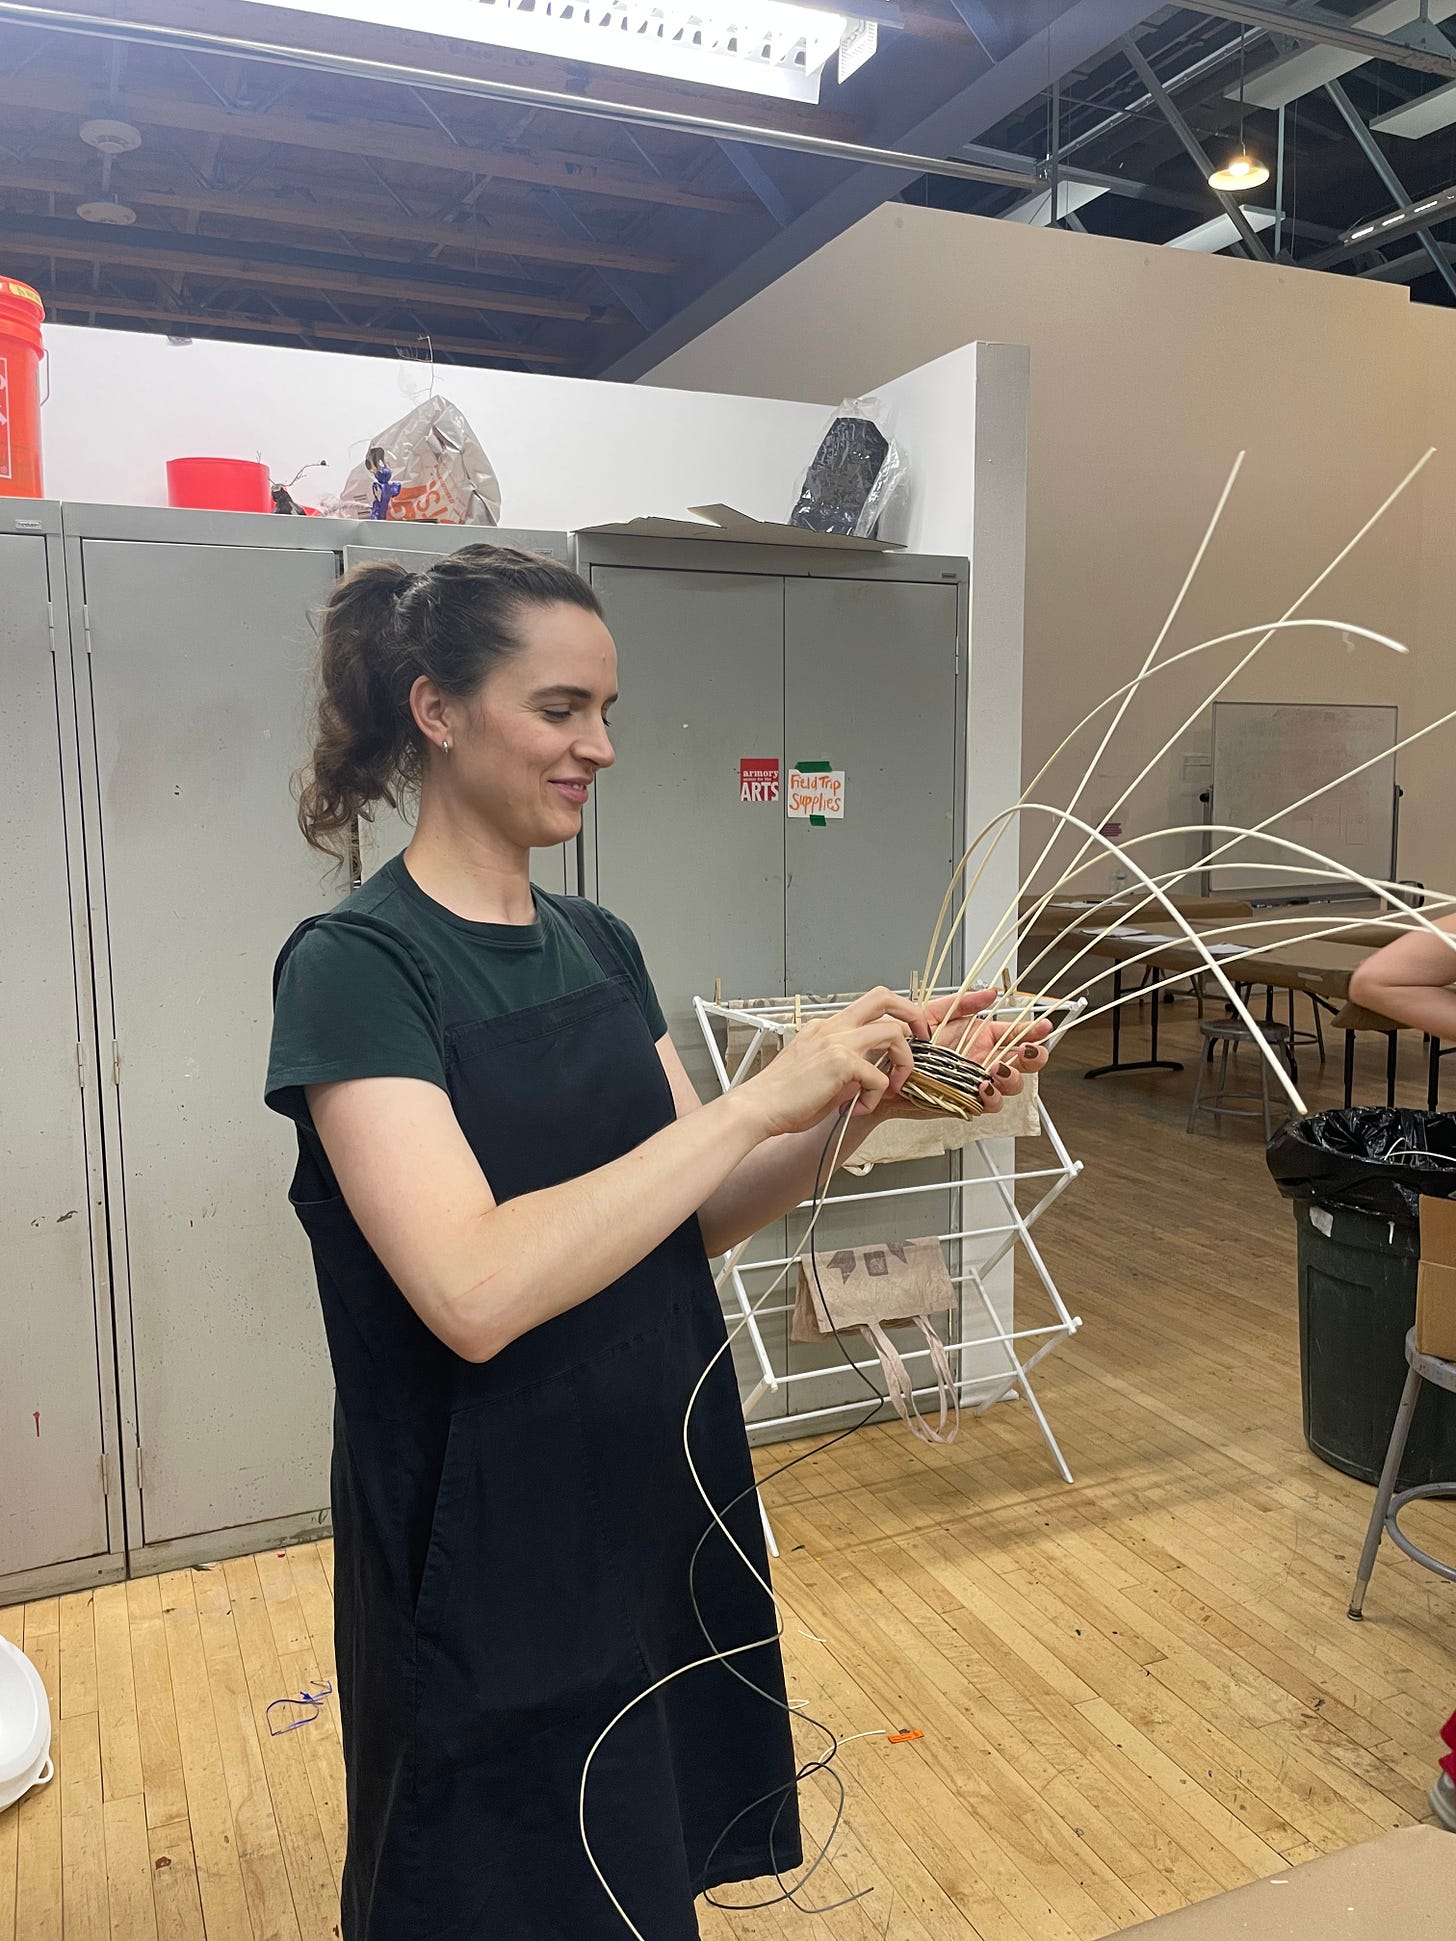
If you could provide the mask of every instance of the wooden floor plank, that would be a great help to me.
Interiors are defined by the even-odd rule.
[[[102,1790],[99,1721],[96,1712],[63,1714],[60,1724],[60,1757],[57,1768],[61,1802],[64,1927],[66,1941],[109,1941],[111,1931]],[[65,1620],[62,1616],[62,1659],[64,1664]],[[88,1621],[91,1602],[86,1600]]]
[[[161,1579],[143,1576],[126,1584],[126,1601],[137,1712],[138,1741],[148,1822],[152,1826],[172,1826],[187,1819],[187,1799],[161,1596]]]
[[[107,1802],[142,1798],[143,1777],[131,1635],[126,1585],[119,1583],[103,1587],[95,1593],[94,1612],[98,1704],[101,1741],[103,1796]]]
[[[228,1578],[222,1566],[195,1574],[193,1586],[199,1632],[238,1857],[255,1933],[284,1941],[299,1941],[299,1923],[291,1895],[282,1842],[232,1612]]]
[[[153,1874],[144,1801],[139,1792],[133,1797],[107,1798],[103,1807],[106,1869],[109,1892],[111,1941],[157,1941],[157,1925],[152,1882]]]
[[[178,1570],[158,1580],[194,1858],[207,1941],[251,1941],[253,1929],[231,1809],[229,1775],[225,1769],[194,1596],[192,1572]]]
[[[59,1609],[61,1704],[61,1718],[97,1713],[97,1676],[94,1622],[94,1593],[88,1591],[60,1599]]]
[[[269,1731],[267,1708],[274,1701],[301,1689],[285,1678],[278,1661],[268,1604],[254,1559],[242,1559],[226,1565],[225,1580],[237,1642],[238,1669],[243,1682],[238,1698],[249,1706],[270,1798],[282,1839],[282,1854],[303,1941],[326,1941],[337,1915],[337,1878],[330,1861],[330,1848],[321,1829],[309,1773],[308,1737],[327,1737],[328,1726],[317,1718],[293,1731],[276,1734]],[[286,1567],[283,1578],[292,1586]]]
[[[58,1771],[50,1784],[34,1789],[14,1810],[18,1821],[17,1840],[16,1933],[18,1941],[63,1941],[63,1890],[60,1770],[61,1750],[55,1731],[58,1714],[59,1680],[59,1623],[53,1601],[27,1608],[24,1650],[44,1681],[51,1709],[53,1726],[52,1759]]]
[[[185,1819],[170,1825],[148,1823],[148,1840],[152,1878],[152,1891],[158,1941],[210,1941],[204,1927],[195,1859],[189,1823]]]

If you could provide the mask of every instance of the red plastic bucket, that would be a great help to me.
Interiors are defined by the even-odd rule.
[[[43,496],[40,414],[41,404],[40,369],[43,357],[42,325],[45,315],[41,298],[31,286],[0,276],[0,496],[39,498]]]
[[[189,457],[167,462],[169,505],[174,508],[267,513],[273,512],[270,469],[260,462],[226,458]]]

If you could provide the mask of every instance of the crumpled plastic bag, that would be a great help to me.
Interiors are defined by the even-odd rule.
[[[860,538],[874,538],[885,511],[906,483],[908,471],[904,455],[880,426],[877,400],[871,398],[847,402],[825,431],[816,454],[806,470],[788,523],[801,529]]]
[[[400,489],[389,508],[388,519],[440,524],[498,525],[502,493],[493,466],[463,412],[445,397],[435,396],[418,405],[371,441],[370,454],[381,451]],[[347,516],[367,516],[373,498],[373,472],[366,460],[350,472],[336,509]]]
[[[1269,1142],[1266,1163],[1282,1195],[1332,1211],[1351,1210],[1407,1226],[1418,1226],[1420,1197],[1456,1198],[1456,1114],[1375,1106],[1326,1111],[1305,1119],[1291,1119]]]

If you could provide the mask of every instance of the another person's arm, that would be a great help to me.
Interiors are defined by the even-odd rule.
[[[1352,976],[1349,994],[1352,1002],[1406,1026],[1419,1029],[1438,1039],[1456,1042],[1456,918],[1448,918],[1437,924],[1444,937],[1437,937],[1422,928],[1400,937],[1364,961]]]
[[[498,1205],[444,1091],[418,1078],[373,1077],[307,1086],[307,1104],[343,1196],[374,1252],[426,1325],[465,1360],[486,1361],[522,1334],[589,1298],[617,1280],[699,1209],[759,1143],[816,1127],[847,1104],[869,1111],[909,1069],[910,1006],[886,993],[872,993],[814,1030],[802,1033],[761,1076],[668,1126],[640,1146],[585,1176]]]

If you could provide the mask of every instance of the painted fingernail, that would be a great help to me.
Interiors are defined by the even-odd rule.
[[[1003,1063],[999,1063],[995,1069],[995,1075],[1003,1079],[1009,1078],[1012,1074],[1010,1065]]]

